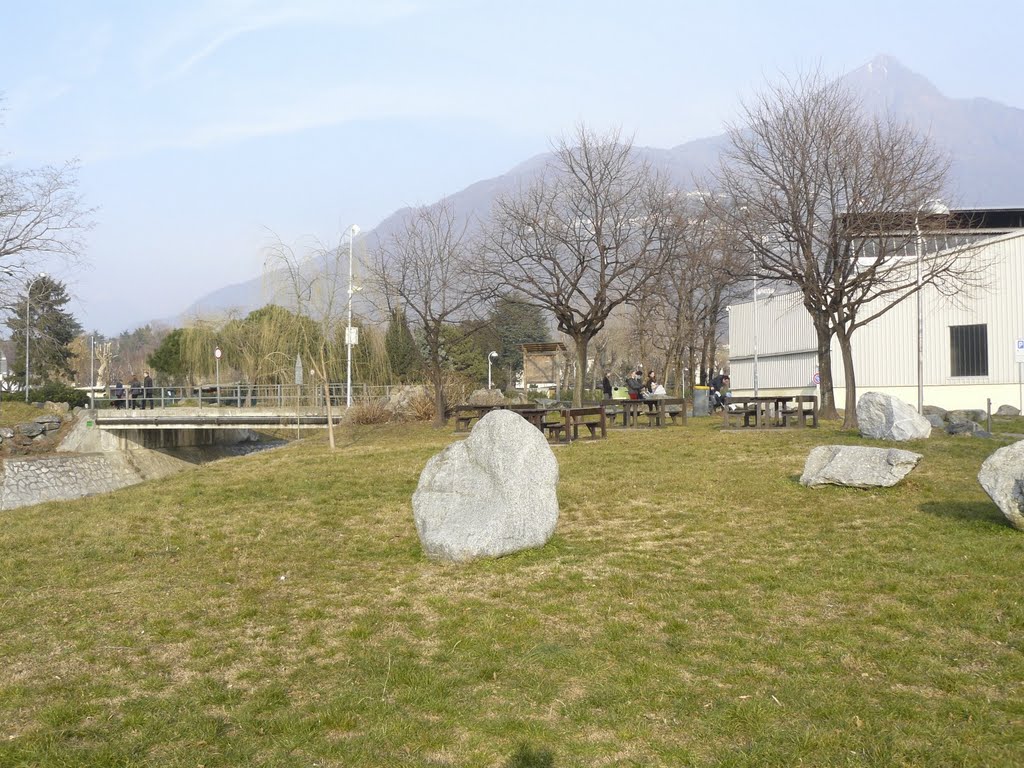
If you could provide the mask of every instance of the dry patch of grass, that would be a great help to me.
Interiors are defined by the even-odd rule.
[[[495,766],[548,755],[552,765],[1015,765],[1024,760],[1024,619],[1017,575],[1024,539],[1005,524],[974,479],[993,442],[939,436],[911,446],[926,458],[903,485],[881,490],[803,489],[797,482],[806,453],[817,443],[866,443],[836,428],[768,433],[722,432],[716,422],[694,420],[686,428],[612,433],[608,441],[559,449],[561,518],[554,538],[544,549],[457,566],[428,562],[419,551],[409,501],[424,463],[454,438],[419,424],[347,427],[332,454],[319,439],[214,465],[103,497],[9,512],[0,533],[0,764],[177,765]]]

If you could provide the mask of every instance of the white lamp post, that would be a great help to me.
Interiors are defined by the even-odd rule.
[[[219,365],[222,354],[222,350],[217,346],[214,351],[216,375],[216,404],[220,406],[220,384]]]
[[[26,308],[25,351],[25,403],[29,402],[29,371],[30,357],[29,353],[30,345],[30,299],[32,287],[38,280],[46,277],[46,273],[41,273],[29,282],[26,293]]]
[[[916,237],[916,281],[917,285],[916,296],[917,330],[917,399],[918,413],[923,415],[923,343],[924,333],[923,329],[922,292],[923,283],[922,276],[923,239],[919,223],[920,215],[949,215],[950,209],[939,200],[929,200],[919,206],[915,214],[914,225]]]
[[[759,396],[758,346],[758,281],[756,277],[754,279],[753,302],[753,389],[755,398]]]
[[[352,402],[352,348],[356,341],[356,335],[352,326],[352,298],[354,293],[353,280],[353,249],[354,239],[361,229],[354,223],[350,228],[349,246],[349,275],[346,337],[347,359],[346,398],[346,407],[350,409]]]
[[[491,351],[488,356],[488,390],[492,389],[492,364],[495,359],[497,359],[498,355],[497,351]]]

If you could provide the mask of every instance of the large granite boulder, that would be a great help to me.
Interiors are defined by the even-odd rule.
[[[946,421],[951,424],[956,423],[975,422],[979,423],[987,419],[987,414],[985,410],[979,409],[962,409],[958,410],[949,411],[946,416]]]
[[[430,460],[423,471],[413,498],[414,520],[424,552],[431,558],[455,561],[509,554],[524,549],[543,546],[553,534],[558,518],[557,486],[558,465],[552,450],[539,430],[513,411],[497,410],[487,414],[476,423],[467,439],[453,444]]]
[[[934,416],[938,416],[943,421],[944,421],[948,411],[938,406],[930,405],[924,405],[922,409],[922,413],[925,417]]]
[[[469,405],[481,406],[500,405],[505,403],[504,395],[500,389],[487,389],[484,388],[473,391],[470,395],[467,401]]]
[[[1020,415],[1021,412],[1019,408],[1008,404],[1004,404],[999,406],[995,414],[996,416],[1005,417],[1011,417]]]
[[[904,478],[917,464],[922,456],[916,453],[899,449],[833,445],[815,447],[808,456],[800,481],[804,486],[813,487],[829,484],[862,488],[892,486]]]
[[[389,412],[400,417],[413,417],[422,416],[420,412],[424,407],[423,403],[431,403],[432,399],[427,388],[422,385],[393,386],[390,391],[385,406]]]
[[[43,434],[46,431],[44,425],[36,422],[18,424],[15,428],[17,433],[27,438],[35,438]]]
[[[902,441],[928,438],[931,431],[931,424],[910,405],[892,396],[875,392],[867,392],[859,400],[857,406],[857,418],[862,436],[885,440]]]
[[[998,449],[985,460],[978,475],[979,483],[1000,509],[1012,526],[1020,530],[1024,530],[1024,439],[1011,445]]]
[[[935,414],[925,414],[925,418],[933,428],[944,429],[946,425],[944,420],[941,415]]]

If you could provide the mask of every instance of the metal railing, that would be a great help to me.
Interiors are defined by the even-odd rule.
[[[219,407],[325,410],[327,402],[323,386],[318,384],[298,385],[252,385],[244,383],[231,383],[218,386],[205,384],[193,387],[173,387],[155,386],[149,389],[134,390],[128,385],[106,388],[105,397],[96,394],[95,407],[120,409],[182,407],[214,408]],[[390,396],[394,386],[374,386],[363,384],[353,384],[352,391],[353,403],[370,401]],[[345,408],[347,398],[347,386],[343,382],[329,384],[331,404],[333,408]]]

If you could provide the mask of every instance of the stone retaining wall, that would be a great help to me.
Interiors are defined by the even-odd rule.
[[[78,456],[15,458],[4,460],[0,485],[0,509],[7,510],[36,503],[74,499],[99,493],[107,493],[145,480],[123,454],[95,454]]]

